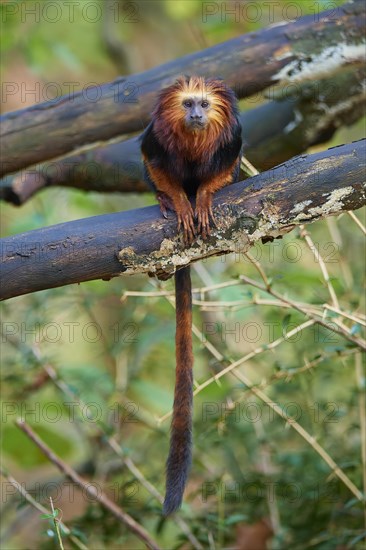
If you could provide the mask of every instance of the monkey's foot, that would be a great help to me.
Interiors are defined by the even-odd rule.
[[[158,191],[156,194],[157,200],[158,200],[161,212],[164,218],[168,218],[167,211],[168,210],[175,211],[174,205],[170,197],[166,194],[164,192]]]
[[[216,224],[212,209],[212,199],[211,194],[205,193],[206,194],[200,193],[202,194],[197,194],[195,213],[198,223],[198,231],[204,240],[210,235],[210,217],[214,226],[216,227]]]
[[[196,231],[194,221],[194,213],[191,205],[188,199],[181,208],[176,210],[178,219],[178,232],[183,225],[183,232],[184,240],[185,244],[191,244],[194,240],[196,236]]]

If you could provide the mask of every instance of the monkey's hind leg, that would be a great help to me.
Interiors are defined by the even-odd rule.
[[[167,210],[170,210],[174,212],[175,210],[173,202],[169,196],[165,193],[161,191],[157,191],[156,193],[156,197],[159,203],[160,209],[162,214],[164,218],[167,218]]]

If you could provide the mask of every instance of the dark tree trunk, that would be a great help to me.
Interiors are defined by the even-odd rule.
[[[300,156],[246,181],[235,184],[217,193],[214,199],[218,228],[204,245],[196,243],[186,250],[176,231],[176,217],[172,213],[166,221],[161,216],[157,206],[69,222],[1,239],[1,300],[41,290],[94,279],[107,279],[123,274],[147,273],[164,279],[172,275],[175,270],[205,257],[239,250],[244,253],[258,239],[270,240],[288,232],[298,224],[306,223],[344,211],[357,209],[365,205],[365,139],[315,154]]]

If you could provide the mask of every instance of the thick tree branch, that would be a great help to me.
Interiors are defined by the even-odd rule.
[[[318,78],[335,73],[342,67],[351,63],[363,63],[365,58],[363,39],[366,14],[366,6],[363,0],[356,0],[338,8],[303,17],[294,22],[270,27],[261,31],[247,34],[224,43],[184,57],[148,71],[126,77],[122,77],[111,83],[61,97],[57,100],[36,105],[30,108],[6,114],[1,119],[1,157],[0,176],[43,161],[63,155],[81,146],[103,140],[107,140],[122,134],[141,130],[141,126],[147,123],[156,92],[173,81],[178,74],[201,74],[205,76],[222,76],[236,91],[239,98],[247,97],[276,83],[295,82]]]
[[[148,273],[163,279],[170,277],[177,268],[206,257],[233,251],[245,252],[252,244],[261,239],[270,240],[288,232],[296,226],[345,211],[358,209],[366,204],[365,181],[365,139],[314,154],[295,157],[286,163],[243,182],[232,185],[216,194],[214,201],[218,227],[207,241],[198,240],[189,248],[184,247],[180,236],[176,236],[176,219],[174,213],[166,220],[161,217],[157,206],[69,222],[1,239],[1,273],[2,285],[0,297],[4,299],[36,291],[99,278],[106,279],[122,274]]]
[[[349,125],[363,116],[366,103],[366,90],[363,82],[366,75],[366,68],[356,70],[352,69],[344,70],[333,78],[307,83],[297,87],[278,92],[278,98],[251,111],[244,112],[240,115],[243,131],[244,153],[253,164],[261,170],[266,170],[304,151],[310,146],[327,141],[341,125]],[[16,205],[21,205],[43,188],[56,185],[76,188],[88,191],[111,192],[144,192],[149,191],[143,179],[140,145],[137,137],[128,140],[107,145],[31,168],[3,178],[0,182],[0,198]]]

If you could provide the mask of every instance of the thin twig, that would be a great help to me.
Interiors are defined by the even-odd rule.
[[[239,311],[255,305],[261,305],[289,309],[293,308],[289,304],[285,304],[277,300],[268,300],[255,297],[251,300],[223,301],[208,301],[193,299],[191,304],[199,306],[201,311],[223,309],[231,311]],[[296,302],[305,310],[321,316],[323,313],[323,309],[318,306],[314,305],[303,304],[299,302]]]
[[[263,391],[256,387],[250,379],[239,371],[233,371],[232,374],[238,379],[245,384],[248,388],[253,393],[267,405],[277,414],[289,424],[304,440],[308,442],[327,464],[334,473],[348,488],[356,497],[360,502],[364,501],[364,497],[362,493],[354,484],[321,445],[317,442],[315,438],[308,433],[296,420],[289,418],[279,405],[271,400]]]
[[[227,367],[195,388],[194,395],[196,395],[206,387],[226,374],[230,373],[246,385],[250,391],[269,406],[277,414],[299,433],[301,437],[311,445],[314,449],[328,465],[334,473],[349,489],[359,500],[363,501],[363,495],[359,490],[321,445],[299,424],[294,420],[288,418],[279,405],[272,402],[270,398],[247,377],[236,370],[241,365],[253,357],[269,349],[272,349],[277,346],[283,341],[294,335],[299,331],[315,324],[316,320],[310,319],[284,335],[284,336],[269,344],[261,346]],[[172,415],[170,411],[158,420],[162,422]]]
[[[48,509],[41,504],[37,502],[27,490],[10,474],[0,467],[0,473],[20,494],[28,503],[40,512],[46,515],[49,513]],[[62,530],[67,537],[81,550],[88,550],[88,547],[78,539],[64,523],[59,519],[59,525],[61,526]]]
[[[291,331],[287,332],[282,336],[276,340],[268,344],[264,344],[250,352],[236,361],[231,363],[220,371],[202,383],[196,386],[194,392],[194,396],[199,393],[208,386],[217,381],[229,372],[233,371],[254,357],[276,347],[281,343],[295,335],[300,331],[315,324],[313,320],[308,320],[292,329]],[[172,409],[169,412],[159,418],[159,423],[163,422],[172,415]],[[225,358],[221,354],[221,361]],[[217,354],[221,353],[216,350]]]
[[[311,361],[305,361],[304,365],[300,367],[283,370],[278,371],[272,374],[268,379],[264,379],[255,386],[259,388],[264,389],[269,386],[278,380],[284,379],[287,381],[291,380],[295,375],[301,374],[305,372],[310,371],[328,359],[333,359],[347,357],[351,355],[354,355],[362,353],[357,348],[353,348],[339,352],[337,351],[332,354],[323,355]]]
[[[57,517],[53,502],[52,497],[49,497],[52,512],[53,522],[55,528],[58,541],[61,550],[64,550],[60,529],[59,525],[60,521]]]
[[[260,173],[250,162],[244,155],[241,158],[241,167],[244,172],[251,176],[254,176],[259,174]]]
[[[164,499],[157,489],[148,481],[129,456],[126,456],[120,445],[113,436],[107,436],[99,422],[97,422],[98,433],[103,436],[103,441],[106,441],[109,446],[123,461],[123,462],[129,470],[147,491],[149,493],[161,503],[163,503]],[[85,410],[86,405],[82,401],[68,386],[63,380],[59,378],[57,371],[49,365],[44,365],[44,368],[53,382],[59,390],[75,399],[79,408]],[[202,550],[203,548],[201,544],[195,536],[187,523],[179,515],[175,514],[172,519],[177,524],[196,550]]]
[[[25,421],[18,419],[16,424],[37,446],[50,461],[73,482],[77,485],[92,499],[96,500],[106,509],[122,522],[141,540],[152,550],[160,550],[159,546],[150,536],[144,528],[133,519],[130,515],[125,512],[115,503],[108,498],[107,495],[100,490],[97,491],[94,486],[83,480],[76,471],[58,457],[40,438]]]
[[[208,286],[202,287],[197,288],[199,289],[193,289],[192,293],[199,293],[203,294],[207,292],[210,292],[215,290],[229,287],[234,286],[239,286],[241,281],[237,280],[230,280],[232,281],[227,281]]]
[[[365,392],[366,378],[363,367],[362,363],[362,359],[359,353],[355,358],[355,366],[357,387],[359,392],[359,401],[360,421],[361,443],[361,456],[363,468],[363,490],[366,498],[366,418],[365,414],[366,406],[366,396]],[[364,526],[366,530],[366,506],[364,512]]]
[[[254,296],[253,300],[241,300],[223,301],[207,300],[195,298],[192,299],[192,304],[199,306],[201,310],[221,308],[237,311],[242,308],[249,307],[253,305],[261,305],[285,308],[292,308],[291,304],[283,302],[279,300],[272,300],[264,299]],[[360,313],[356,316],[334,307],[328,304],[315,305],[297,301],[295,303],[305,311],[312,312],[321,316],[324,308],[333,311],[339,315],[349,319],[366,327],[366,316]],[[128,297],[170,297],[174,298],[174,291],[146,291],[142,292],[136,291],[125,291],[121,298],[121,302]],[[205,294],[218,289],[242,285],[241,281],[230,281],[210,286],[195,288],[192,291],[193,294]]]
[[[268,300],[255,297],[251,300],[221,301],[213,301],[193,299],[191,304],[199,306],[202,311],[207,311],[219,309],[226,309],[232,311],[236,311],[256,305],[260,305],[283,308],[291,309],[293,305],[276,300]],[[324,309],[332,311],[345,318],[351,320],[356,323],[366,327],[366,317],[361,313],[357,316],[336,308],[327,304],[323,304],[319,306],[313,304],[310,306],[307,304],[296,301],[296,304],[304,311],[312,313],[323,317]],[[343,328],[348,329],[342,325]]]
[[[360,317],[356,317],[355,315],[348,313],[336,308],[331,306],[327,304],[323,304],[323,308],[327,309],[336,313],[341,316],[343,316],[348,319],[353,321],[358,324],[360,324],[366,327],[366,321]]]
[[[338,329],[333,325],[337,324],[330,325],[325,321],[316,317],[310,313],[301,308],[296,302],[288,298],[284,297],[275,291],[271,288],[267,288],[254,280],[247,277],[243,275],[240,275],[240,279],[246,283],[267,293],[287,304],[291,305],[293,308],[302,313],[311,319],[316,323],[342,336],[356,345],[366,351],[366,343],[363,339],[359,338],[353,336],[345,330],[337,325]]]
[[[125,301],[128,297],[157,297],[174,296],[174,292],[173,290],[171,291],[124,291],[120,299],[121,302]]]
[[[327,217],[326,220],[326,224],[328,228],[332,241],[338,246],[340,251],[343,247],[343,240],[337,224],[337,220],[333,217]],[[339,257],[339,263],[340,267],[345,283],[345,288],[351,289],[353,285],[353,275],[349,265],[341,254]]]
[[[260,451],[260,457],[262,465],[262,472],[268,477],[270,477],[273,466],[271,466],[271,458],[264,427],[261,417],[253,423]],[[276,492],[275,490],[272,495],[266,492],[268,510],[270,515],[271,524],[274,534],[279,535],[281,529],[280,516]]]
[[[267,344],[263,344],[263,345],[250,352],[238,360],[232,363],[216,374],[211,377],[207,380],[199,385],[194,391],[194,395],[196,395],[213,382],[216,381],[226,374],[233,371],[254,357],[267,351],[271,350],[275,348],[283,342],[296,335],[303,330],[309,327],[314,325],[314,320],[309,320],[297,326],[290,331],[285,333],[279,338]]]
[[[330,467],[338,478],[342,481],[359,500],[363,501],[363,495],[359,490],[325,450],[302,426],[292,419],[290,420],[282,410],[280,406],[275,403],[259,388],[246,376],[234,369],[252,356],[257,354],[256,350],[237,362],[231,365],[198,387],[194,393],[195,395],[205,387],[218,378],[229,372],[246,385],[250,391],[269,406],[304,438],[323,459]],[[288,338],[292,334],[301,326],[313,324],[312,319],[286,334]],[[279,340],[270,344],[269,346],[275,347],[274,344],[280,344]]]
[[[124,463],[130,471],[146,490],[162,504],[164,501],[164,497],[145,477],[133,462],[131,458],[126,456],[117,441],[113,437],[109,437],[107,441],[109,445],[114,451],[119,456],[123,459]],[[203,550],[203,546],[194,535],[187,523],[183,519],[177,515],[174,515],[173,519],[178,525],[196,550]]]
[[[276,372],[267,379],[263,380],[255,385],[259,389],[264,389],[271,386],[272,383],[280,379],[284,379],[287,381],[291,380],[293,376],[309,371],[318,366],[327,359],[336,358],[341,358],[346,357],[352,355],[360,354],[360,351],[355,348],[354,349],[345,351],[341,353],[337,352],[331,355],[319,357],[307,363],[301,367],[294,369]],[[246,391],[242,392],[241,397],[236,399],[236,403],[242,402],[245,398],[247,393],[251,393],[251,388]]]
[[[329,274],[324,261],[319,251],[316,247],[309,233],[306,229],[304,225],[300,225],[300,234],[304,239],[310,250],[314,256],[315,260],[319,263],[320,268],[334,306],[335,308],[339,309],[339,303],[333,286],[330,279]]]
[[[258,397],[258,398],[265,403],[289,425],[298,432],[303,439],[313,447],[313,448],[328,465],[334,473],[348,488],[356,497],[358,500],[363,501],[364,497],[362,493],[354,484],[321,445],[317,442],[315,438],[308,433],[298,422],[293,419],[289,418],[279,405],[275,403],[256,385],[246,376],[237,370],[230,370],[229,372],[247,386],[248,390]],[[202,387],[206,387],[207,383],[201,385]],[[215,377],[213,377],[209,380],[212,382]],[[201,386],[198,390],[201,391]],[[222,370],[219,374],[221,375]]]
[[[366,228],[362,223],[352,211],[347,211],[348,214],[351,218],[358,226],[365,235],[366,235]]]
[[[270,283],[261,265],[250,253],[251,252],[246,252],[245,255],[247,257],[257,270],[261,277],[266,287],[268,288],[270,287]]]

